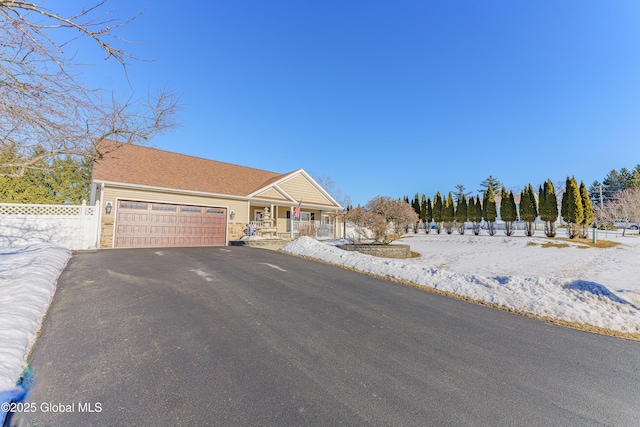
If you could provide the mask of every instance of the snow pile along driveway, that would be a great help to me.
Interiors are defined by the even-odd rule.
[[[410,282],[419,285],[494,304],[538,316],[545,317],[628,333],[640,333],[640,307],[611,291],[602,284],[580,279],[545,277],[524,277],[512,275],[487,275],[452,272],[426,266],[429,260],[394,260],[379,258],[354,252],[344,251],[334,246],[335,242],[322,243],[307,237],[302,237],[282,247],[282,251],[309,257],[352,268],[364,272]],[[558,256],[555,252],[548,251],[549,256]],[[411,239],[402,242],[411,244]],[[540,266],[541,272],[545,268]]]
[[[66,265],[71,255],[69,250],[61,247],[45,244],[38,244],[22,247],[6,248],[0,249],[0,404],[13,398],[21,393],[21,389],[15,386],[25,367],[25,361],[35,341],[45,315],[54,295],[58,277]],[[0,422],[5,414],[0,411]]]

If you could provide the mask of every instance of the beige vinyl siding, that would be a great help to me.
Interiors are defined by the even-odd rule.
[[[270,187],[270,189],[256,195],[255,197],[258,198],[262,198],[274,200],[288,200],[284,197],[274,189]]]
[[[192,195],[155,191],[143,190],[138,190],[127,188],[117,188],[109,186],[105,186],[104,192],[103,205],[110,201],[115,205],[116,198],[120,199],[137,200],[164,202],[169,202],[181,204],[187,204],[209,206],[228,207],[230,211],[235,211],[235,221],[248,221],[248,216],[247,201]]]
[[[303,203],[313,203],[331,205],[331,201],[328,199],[313,185],[302,175],[298,175],[280,184],[279,186],[296,200],[298,201],[302,200]]]
[[[287,231],[287,212],[292,209],[292,207],[286,206],[278,206],[276,210],[277,220],[277,232],[279,237],[286,235],[288,236]]]

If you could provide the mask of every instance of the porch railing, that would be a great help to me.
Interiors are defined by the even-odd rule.
[[[308,221],[303,221],[287,220],[287,230],[293,230],[293,235],[298,235],[300,232],[300,227],[303,227],[307,225],[311,225],[315,227],[315,237],[332,237],[334,232],[334,224],[321,224],[316,221],[306,222]]]
[[[299,221],[287,219],[286,233],[278,232],[278,236],[283,237],[289,237],[292,233],[295,237],[300,234],[300,226],[311,225],[315,226],[315,237],[332,237],[334,234],[334,224],[320,224],[315,221],[307,222],[309,221]],[[249,221],[248,226],[255,232],[259,231],[263,226],[263,221]]]

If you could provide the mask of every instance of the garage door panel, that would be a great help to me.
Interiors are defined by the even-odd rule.
[[[146,214],[142,214],[135,212],[134,213],[128,212],[123,212],[118,215],[118,220],[130,223],[137,222],[147,222],[149,217],[150,216]]]
[[[116,247],[143,247],[148,246],[148,239],[145,237],[134,237],[129,236],[125,237],[120,237],[116,238]]]
[[[143,247],[180,246],[209,246],[226,244],[226,209],[176,205],[172,204],[152,203],[129,201],[120,201],[116,218],[116,226],[115,247]]]
[[[155,225],[157,226],[151,226],[149,230],[150,235],[157,235],[161,236],[165,235],[175,235],[177,232],[176,227],[170,226],[161,226]]]
[[[201,237],[195,236],[181,236],[179,237],[178,238],[178,245],[181,246],[202,246],[203,244],[203,240]]]
[[[149,240],[149,246],[160,247],[167,246],[171,247],[172,246],[177,246],[176,239],[175,237],[168,237],[164,236],[166,237],[151,237]]]
[[[197,225],[202,224],[203,220],[204,219],[200,216],[185,215],[179,217],[179,223],[181,224],[190,225],[188,224]]]

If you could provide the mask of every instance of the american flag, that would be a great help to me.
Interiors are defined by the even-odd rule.
[[[294,208],[294,212],[293,219],[296,219],[300,217],[300,213],[301,205],[302,201],[300,201],[297,207]]]

